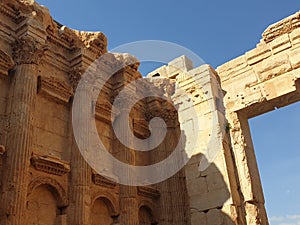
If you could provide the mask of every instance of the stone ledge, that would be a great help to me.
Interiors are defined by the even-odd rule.
[[[70,172],[70,167],[69,163],[63,161],[52,157],[46,156],[42,156],[33,154],[31,158],[31,164],[36,170],[44,172],[50,174],[61,176],[66,174]]]
[[[93,182],[95,185],[104,187],[113,189],[114,188],[117,186],[117,183],[105,177],[98,174],[93,174],[92,177]]]
[[[72,95],[72,89],[62,81],[59,80],[53,77],[47,77],[49,78],[43,77],[39,77],[38,90],[38,92],[46,97],[50,98],[59,103],[68,103],[70,98]]]
[[[146,197],[153,199],[160,197],[160,195],[159,191],[151,187],[147,187],[146,186],[142,187],[138,187],[138,195]]]

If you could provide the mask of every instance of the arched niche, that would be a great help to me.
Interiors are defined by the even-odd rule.
[[[91,209],[91,225],[110,225],[114,224],[117,220],[118,216],[115,205],[113,203],[110,199],[110,198],[106,196],[101,195],[94,199]]]
[[[154,217],[152,209],[145,205],[142,205],[139,209],[139,225],[156,225],[158,224]]]
[[[42,185],[46,186],[51,192],[54,196],[57,202],[57,206],[60,208],[64,208],[64,207],[68,206],[68,198],[67,194],[65,190],[59,182],[54,179],[47,177],[38,177],[31,182],[28,187],[28,192],[27,196],[29,196],[33,193],[35,189]]]
[[[39,177],[31,182],[28,188],[27,205],[26,209],[28,225],[57,225],[60,220],[61,215],[64,214],[64,210],[67,205],[67,198],[66,193],[62,187],[58,182],[53,179],[46,177]]]

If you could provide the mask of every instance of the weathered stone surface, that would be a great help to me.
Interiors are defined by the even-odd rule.
[[[86,162],[80,152],[73,136],[71,107],[75,91],[85,91],[86,97],[94,95],[93,90],[77,90],[79,80],[95,59],[107,52],[107,40],[103,32],[86,32],[73,30],[55,22],[51,17],[47,9],[32,1],[1,1],[0,10],[1,26],[0,53],[0,225],[38,224],[85,225],[96,224],[151,225],[155,224],[172,225],[268,225],[260,179],[248,123],[249,118],[300,100],[299,82],[300,74],[300,21],[299,12],[267,28],[260,43],[245,54],[222,65],[215,70],[206,64],[194,69],[191,61],[185,55],[175,59],[168,64],[150,73],[153,85],[145,85],[146,89],[155,90],[165,96],[170,96],[176,84],[189,96],[201,125],[196,131],[186,110],[189,106],[183,100],[179,114],[172,107],[158,99],[146,99],[135,105],[130,115],[132,132],[138,137],[147,138],[150,134],[148,125],[151,118],[160,117],[165,120],[168,130],[167,135],[162,144],[148,154],[142,154],[121,144],[114,133],[110,123],[126,119],[123,109],[112,111],[113,100],[127,84],[142,77],[138,70],[139,60],[128,54],[106,54],[107,60],[103,65],[102,71],[109,74],[115,66],[123,67],[104,86],[103,90],[87,111],[95,114],[95,118],[82,113],[80,119],[85,120],[95,119],[98,134],[106,148],[114,157],[128,164],[144,166],[159,162],[170,155],[178,143],[180,128],[184,126],[202,139],[191,149],[187,149],[190,159],[186,167],[167,180],[156,185],[137,187],[119,185],[118,180],[97,174]],[[221,147],[208,168],[199,172],[199,163],[203,158],[212,135],[211,125],[214,117],[219,133],[213,140]],[[87,125],[79,127],[83,133],[90,134],[92,129]],[[127,98],[140,94],[135,88]],[[111,165],[106,166],[114,173],[116,169]],[[177,95],[177,101],[183,96]]]

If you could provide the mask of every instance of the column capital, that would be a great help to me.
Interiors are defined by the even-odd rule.
[[[32,37],[26,36],[23,37],[19,38],[13,43],[13,58],[15,62],[17,65],[24,64],[33,64],[38,65],[43,57],[45,52],[47,49],[46,45],[41,43]]]
[[[79,82],[81,78],[83,73],[84,73],[84,68],[81,66],[77,66],[73,68],[72,69],[68,74],[69,80],[69,81],[71,85],[72,86],[74,91],[75,91]]]

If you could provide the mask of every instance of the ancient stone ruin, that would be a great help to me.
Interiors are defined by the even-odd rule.
[[[204,156],[200,151],[191,158],[186,166],[168,180],[153,185],[139,186],[126,186],[99,174],[89,166],[80,153],[73,134],[72,123],[72,104],[76,88],[82,75],[92,62],[107,52],[107,39],[103,33],[82,32],[70,29],[54,21],[46,8],[30,1],[2,0],[0,4],[0,146],[0,225],[110,225],[114,224],[131,225],[232,225],[267,225],[268,221],[264,204],[264,198],[247,119],[300,100],[300,13],[295,14],[267,28],[256,48],[233,60],[226,63],[215,70],[206,64],[194,69],[189,60],[183,56],[147,75],[160,87],[176,83],[192,98],[199,117],[210,119],[213,112],[223,113],[227,120],[226,132],[223,138],[222,149],[212,164],[205,171],[199,171],[199,162]],[[131,112],[131,128],[136,137],[145,138],[149,136],[148,121],[155,116],[163,118],[167,125],[167,136],[161,145],[149,153],[137,152],[122,145],[115,136],[111,125],[112,103],[115,96],[130,82],[142,77],[138,70],[138,62],[121,68],[107,83],[94,105],[96,126],[100,137],[105,146],[113,156],[126,163],[141,166],[150,165],[166,158],[172,151],[178,137],[181,124],[174,108],[159,99],[147,98],[135,105]],[[105,68],[109,71],[114,63],[124,63],[128,56],[117,57],[113,53]],[[210,97],[205,99],[201,88],[196,85],[195,80],[204,80]],[[196,132],[205,137],[210,136],[209,123]],[[123,119],[122,112],[117,112],[112,116],[114,121]],[[224,96],[220,99],[215,87],[217,83],[222,89]],[[208,106],[209,101],[215,102],[213,108]],[[174,65],[181,70],[173,70]],[[133,89],[131,95],[138,94]]]

